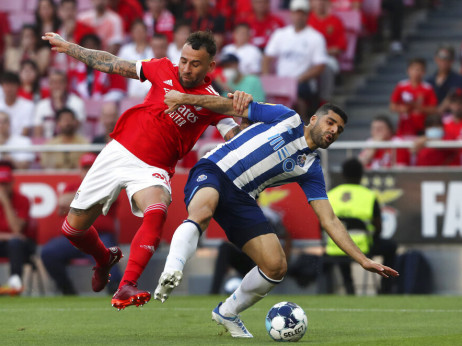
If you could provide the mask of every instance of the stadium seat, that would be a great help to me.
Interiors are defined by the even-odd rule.
[[[263,75],[260,77],[266,96],[266,101],[270,103],[280,103],[290,107],[294,105],[297,99],[297,90],[298,86],[296,78],[286,77],[281,77],[274,75]]]
[[[120,103],[120,112],[122,113],[126,111],[128,109],[136,105],[143,103],[144,98],[142,97],[125,97],[127,98],[123,98]]]
[[[82,132],[87,138],[92,139],[98,133],[99,121],[103,102],[101,100],[87,99],[85,101],[86,117],[86,121],[82,125]]]
[[[79,12],[85,11],[92,8],[93,7],[92,0],[79,0],[77,3],[78,7],[78,12],[81,13]]]
[[[35,18],[33,13],[29,12],[11,12],[9,15],[9,19],[12,32],[17,33],[19,32],[24,24],[28,24],[35,23]]]
[[[273,11],[273,13],[274,15],[282,19],[286,25],[292,25],[291,12],[290,10],[279,9],[281,10]]]
[[[25,12],[27,12],[34,13],[36,9],[38,4],[38,0],[26,0],[25,3]]]
[[[347,47],[346,51],[342,53],[339,60],[340,66],[341,71],[352,71],[354,68],[354,64],[356,52],[357,42],[362,27],[361,16],[361,12],[356,10],[350,11],[337,11],[332,13],[341,19],[344,25],[346,31]]]
[[[6,1],[8,0],[4,1],[0,1],[0,11],[5,12],[22,12],[24,7],[23,0],[14,0]]]
[[[362,6],[361,9],[364,14],[378,17],[381,13],[381,0],[363,0]]]

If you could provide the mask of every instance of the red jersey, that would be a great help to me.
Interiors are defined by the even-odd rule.
[[[111,233],[116,234],[116,225],[118,204],[119,204],[117,199],[111,206],[111,207],[106,215],[101,214],[96,220],[93,224],[97,231],[103,233]],[[65,187],[62,194],[71,193],[76,193],[81,183],[68,183]]]
[[[122,18],[124,31],[127,35],[130,31],[131,26],[134,20],[143,18],[143,9],[139,1],[135,0],[119,0],[117,3],[117,8],[112,9]]]
[[[399,149],[384,148],[382,149],[376,149],[373,157],[371,161],[367,166],[369,168],[375,169],[387,167],[391,167],[394,165],[406,166],[410,164],[410,154],[408,149],[403,148]],[[402,140],[394,136],[390,141],[394,142]],[[393,156],[396,155],[396,157]]]
[[[453,116],[447,118],[443,118],[444,132],[445,134],[444,139],[451,140],[462,140],[462,119],[460,119],[456,120]],[[457,157],[452,164],[458,165],[462,165],[462,149],[460,149],[459,148]]]
[[[334,15],[329,15],[325,18],[319,18],[314,12],[310,12],[308,19],[307,24],[312,27],[318,31],[323,35],[326,40],[327,49],[335,48],[339,49],[343,51],[347,49],[347,43],[344,25],[340,19]]]
[[[178,66],[174,66],[167,58],[142,61],[142,69],[140,74],[153,84],[142,104],[132,107],[122,114],[110,136],[121,144],[132,153],[147,164],[164,169],[172,176],[177,161],[190,151],[196,142],[209,125],[215,125],[221,120],[229,116],[218,114],[204,108],[188,105],[182,106],[170,114],[165,114],[164,111],[168,108],[164,102],[164,95],[171,90],[176,90],[183,93],[202,95],[218,95],[211,85],[210,77],[206,77],[205,83],[194,88],[186,89],[181,86],[178,75]]]
[[[283,20],[275,15],[269,14],[262,20],[258,20],[253,12],[245,14],[238,19],[237,23],[243,22],[248,24],[251,29],[251,43],[262,49],[266,46],[272,33],[277,29],[286,26]]]
[[[23,220],[28,224],[30,220],[30,203],[28,198],[21,194],[17,191],[13,191],[12,196],[12,205],[15,212],[18,217]],[[7,233],[12,233],[7,221],[6,215],[2,206],[0,206],[0,232]],[[31,238],[32,234],[28,234],[28,228],[26,224],[25,231],[25,235]]]
[[[452,115],[451,117],[445,118],[443,119],[444,131],[445,134],[444,138],[450,140],[461,140],[462,138],[462,119],[459,119],[457,122]]]
[[[391,102],[398,104],[407,104],[412,105],[416,103],[420,103],[424,106],[435,106],[439,103],[437,97],[432,87],[429,83],[423,82],[417,86],[413,86],[409,80],[405,80],[398,83],[391,96]],[[411,107],[411,110],[407,113],[403,113],[399,115],[399,120],[397,132],[397,135],[402,136],[414,136],[423,132],[426,115]]]

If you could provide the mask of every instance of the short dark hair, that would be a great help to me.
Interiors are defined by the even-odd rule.
[[[168,37],[165,34],[161,33],[156,33],[152,36],[153,40],[155,38],[159,39],[166,40],[168,41]]]
[[[438,56],[442,50],[447,52],[449,56],[449,60],[451,60],[451,61],[455,59],[455,50],[453,46],[447,45],[440,45],[437,50],[435,55]]]
[[[14,72],[10,71],[6,71],[1,75],[1,79],[0,80],[2,84],[5,83],[20,85],[20,79],[18,74]]]
[[[66,113],[70,113],[73,117],[75,119],[77,119],[75,112],[72,109],[65,107],[56,112],[56,120],[60,120],[59,119],[62,115],[62,114]]]
[[[130,25],[130,31],[134,29],[133,28],[137,25],[141,25],[143,26],[145,30],[147,30],[147,26],[145,22],[140,18],[136,18]]]
[[[408,64],[407,67],[409,67],[414,64],[420,64],[425,70],[427,64],[425,59],[420,57],[416,57],[408,60]]]
[[[174,27],[173,31],[175,32],[179,30],[179,28],[186,26],[187,27],[191,29],[191,26],[189,21],[183,19],[179,19],[175,21]]]
[[[443,125],[442,119],[440,115],[434,114],[427,116],[425,120],[425,126],[426,128],[429,127],[437,126],[442,127]]]
[[[60,5],[63,5],[65,3],[71,3],[75,5],[76,7],[77,5],[77,0],[61,0],[60,3]]]
[[[191,34],[187,39],[186,44],[190,45],[194,50],[200,50],[203,46],[207,52],[210,56],[212,58],[216,55],[217,49],[216,43],[214,39],[212,31],[206,30],[208,31],[198,31]]]
[[[95,34],[91,33],[84,35],[80,40],[79,45],[83,46],[84,48],[88,43],[88,41],[92,41],[95,42],[97,47],[101,47],[102,46],[102,42],[99,36]]]
[[[348,116],[345,111],[338,106],[334,104],[330,103],[325,103],[325,104],[318,108],[318,109],[315,114],[315,115],[319,116],[323,116],[327,114],[328,114],[329,110],[330,110],[339,115],[343,120],[345,124],[348,122]]]
[[[375,116],[371,122],[378,121],[385,123],[388,128],[389,128],[391,132],[394,132],[394,127],[392,122],[389,116],[381,114],[376,116]]]
[[[245,22],[240,22],[236,24],[234,28],[235,31],[238,27],[244,27],[250,30],[251,29],[249,24]]]
[[[363,173],[363,166],[361,162],[356,158],[352,158],[343,162],[342,167],[342,174],[344,178],[351,180],[355,180],[359,182],[361,180]]]

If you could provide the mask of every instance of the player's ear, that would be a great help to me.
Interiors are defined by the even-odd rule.
[[[209,73],[213,71],[215,69],[216,65],[216,61],[214,60],[212,60],[209,65],[209,69],[208,71]]]
[[[310,119],[310,124],[314,126],[316,123],[318,118],[317,115],[312,115]]]

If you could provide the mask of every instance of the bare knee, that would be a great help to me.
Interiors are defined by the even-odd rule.
[[[203,232],[208,226],[213,216],[213,211],[210,207],[206,206],[199,206],[201,207],[196,207],[188,209],[188,219],[189,219],[197,223],[200,227]]]
[[[276,280],[282,280],[286,274],[287,270],[287,262],[285,256],[273,256],[275,257],[270,257],[266,259],[263,263],[259,265],[260,270],[265,274],[268,278]]]

